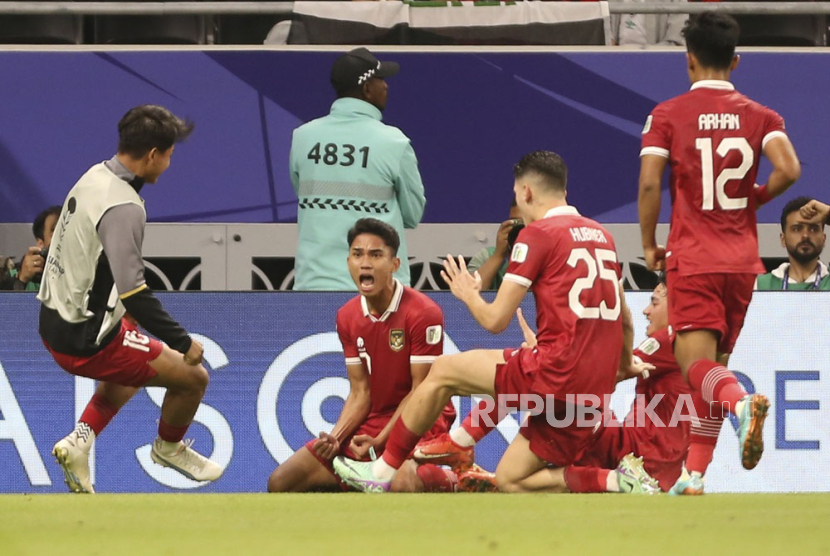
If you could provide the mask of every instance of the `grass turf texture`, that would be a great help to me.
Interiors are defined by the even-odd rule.
[[[67,495],[1,495],[0,505],[0,551],[4,556],[34,554],[94,555],[133,554],[245,555],[250,554],[450,554],[708,554],[830,554],[830,494],[750,495],[709,495],[685,498],[614,495],[507,495],[461,494],[453,495],[269,494],[101,494],[89,496]]]

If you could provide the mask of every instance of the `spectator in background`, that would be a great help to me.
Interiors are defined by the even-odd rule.
[[[611,32],[614,43],[621,46],[632,45],[645,47],[649,45],[670,46],[685,46],[685,40],[681,34],[689,14],[611,14]],[[667,0],[678,3],[686,3],[687,0]],[[648,2],[652,0],[626,0],[636,2]]]
[[[481,278],[481,290],[498,290],[501,284],[508,265],[510,252],[520,229],[524,227],[523,222],[514,197],[509,212],[509,219],[501,223],[497,236],[495,246],[486,247],[481,250],[472,258],[467,266],[470,273],[478,272]]]
[[[0,281],[0,290],[33,291],[38,291],[45,262],[45,255],[49,248],[51,241],[61,210],[61,206],[53,206],[39,213],[33,223],[33,233],[36,240],[36,245],[29,248],[18,265],[9,265],[7,259],[5,276]]]
[[[823,250],[826,239],[824,226],[830,206],[806,197],[797,197],[786,204],[781,214],[781,245],[787,250],[789,261],[782,264],[771,272],[758,276],[755,283],[755,290],[830,290],[830,274],[827,266],[819,261],[819,257]]]
[[[365,48],[357,48],[339,57],[332,67],[331,82],[337,94],[329,115],[304,124],[294,131],[290,157],[290,177],[299,201],[298,216],[299,238],[295,262],[294,290],[356,290],[355,285],[343,264],[350,252],[344,239],[349,229],[362,217],[373,217],[392,226],[402,238],[398,254],[403,264],[395,276],[405,285],[411,285],[404,229],[416,227],[422,218],[426,201],[415,154],[408,137],[397,128],[381,123],[382,113],[386,105],[388,89],[385,79],[398,73],[399,65],[394,62],[381,62]]]

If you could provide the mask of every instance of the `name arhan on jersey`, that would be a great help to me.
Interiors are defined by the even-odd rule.
[[[700,131],[720,130],[740,130],[740,122],[739,115],[735,114],[729,114],[725,113],[715,114],[709,113],[711,114],[700,114],[698,120],[698,126]]]
[[[588,227],[580,227],[576,228],[570,228],[569,230],[575,242],[587,242],[591,241],[601,243],[608,243],[608,242],[601,229],[599,229]]]

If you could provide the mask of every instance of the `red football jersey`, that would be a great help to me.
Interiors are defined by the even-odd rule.
[[[765,269],[759,258],[754,198],[752,194],[764,145],[772,138],[785,134],[783,119],[774,111],[735,91],[729,81],[706,80],[695,82],[689,92],[657,105],[648,118],[643,131],[641,156],[649,154],[668,158],[671,175],[672,216],[666,256],[667,269],[675,269],[682,275],[710,273],[763,273]]]
[[[692,410],[691,389],[684,379],[673,353],[673,347],[667,328],[656,332],[640,344],[634,351],[634,355],[655,366],[655,370],[651,371],[648,378],[638,377],[635,394],[643,396],[643,402],[639,403],[635,402],[625,421],[626,427],[636,427],[636,433],[638,451],[647,461],[682,464],[687,453],[689,444],[690,424],[688,420],[679,420],[680,415],[690,416]],[[662,423],[662,427],[646,415],[644,409],[661,393],[661,398],[652,409],[653,413]],[[678,411],[676,426],[670,427],[675,411]],[[687,395],[684,404],[680,404],[680,395]]]
[[[364,298],[360,296],[353,298],[340,308],[337,314],[337,331],[342,344],[347,365],[362,364],[370,375],[371,414],[384,413],[393,413],[406,395],[411,391],[412,381],[410,365],[414,363],[432,363],[443,351],[443,314],[438,305],[424,294],[403,285],[396,280],[396,289],[389,307],[383,315],[377,316],[371,314]]]
[[[589,394],[601,397],[613,393],[622,345],[621,306],[619,295],[620,268],[613,238],[610,233],[593,220],[583,217],[571,205],[551,209],[544,218],[528,225],[518,235],[504,279],[530,287],[536,302],[537,346],[531,368],[535,365],[533,385],[539,395],[553,394],[564,401],[569,394]]]

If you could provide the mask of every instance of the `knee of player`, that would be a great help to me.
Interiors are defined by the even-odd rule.
[[[430,369],[429,374],[427,378],[434,383],[441,386],[453,385],[456,373],[450,357],[443,355],[437,358]]]
[[[280,468],[276,468],[272,473],[269,478],[267,484],[267,491],[270,493],[286,492],[288,490],[285,481],[281,480],[279,469]]]
[[[191,374],[192,389],[201,391],[203,394],[206,390],[210,379],[207,371],[201,364],[192,368],[190,372]]]
[[[508,475],[504,470],[497,468],[495,475],[496,484],[500,492],[513,493],[521,492],[521,488],[518,481]]]

